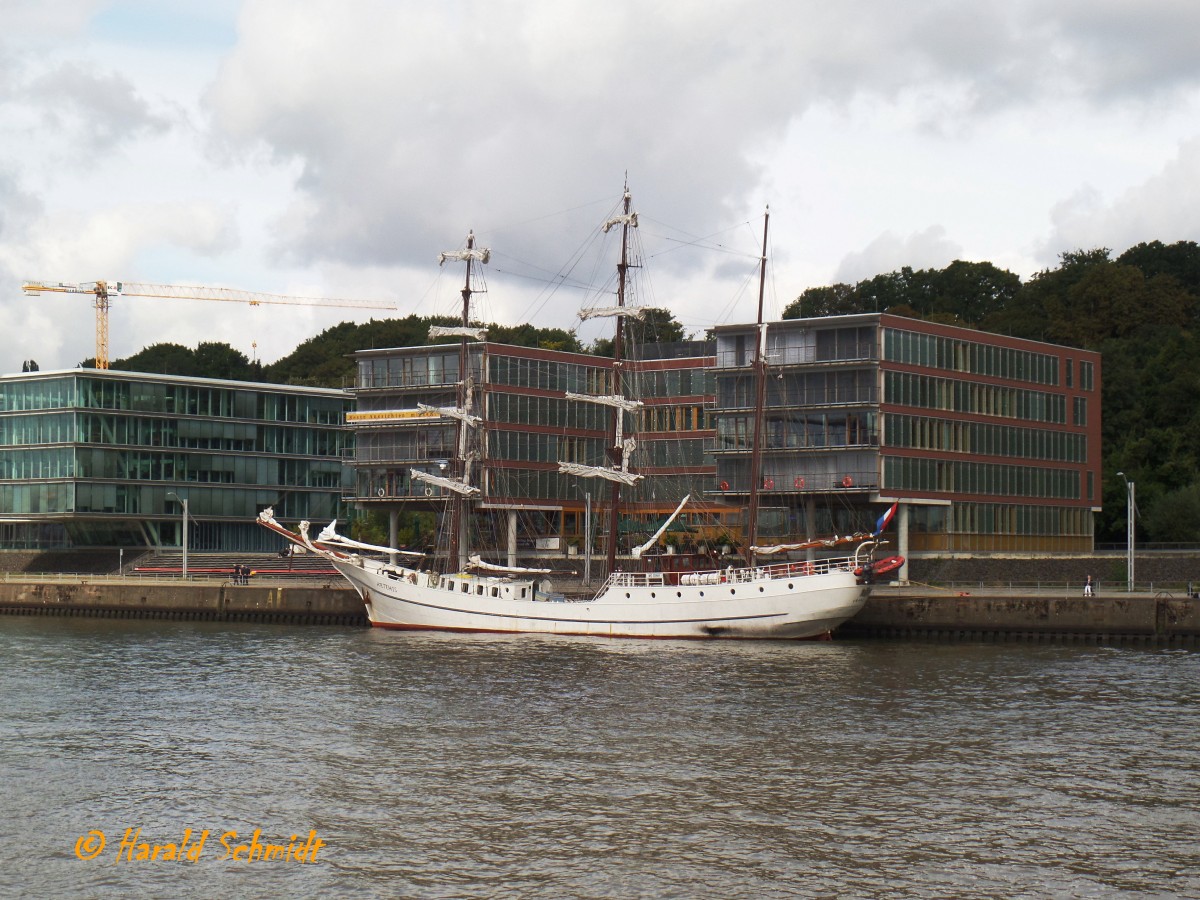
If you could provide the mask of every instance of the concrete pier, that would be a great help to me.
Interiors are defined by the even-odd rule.
[[[0,583],[0,614],[73,616],[332,625],[366,626],[367,622],[363,605],[356,592],[343,582],[304,584],[263,582],[259,584],[241,585],[208,581],[160,580],[96,576],[44,576],[33,579],[28,576],[21,580],[12,577]]]
[[[914,587],[875,586],[863,611],[837,631],[843,637],[914,638],[949,640],[1014,640],[1152,644],[1189,647],[1200,645],[1200,601],[1183,593],[1108,593],[1087,598],[1073,590],[1021,588],[980,588],[969,591],[952,591],[929,586]]]

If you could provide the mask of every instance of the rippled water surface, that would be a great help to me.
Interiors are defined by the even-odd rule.
[[[14,896],[663,897],[757,898],[802,896],[985,897],[1200,896],[1200,653],[1004,644],[618,642],[572,638],[405,635],[369,630],[7,617],[0,620],[0,892]],[[116,859],[126,828],[141,828],[139,843],[177,843],[187,829],[210,832],[196,862]],[[317,862],[223,860],[222,834],[234,848],[257,830],[263,843],[320,838]]]

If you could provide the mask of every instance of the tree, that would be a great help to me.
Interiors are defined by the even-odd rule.
[[[932,278],[933,294],[928,315],[948,315],[953,323],[976,328],[990,315],[1005,308],[1016,296],[1022,287],[1019,276],[986,262],[978,263],[956,260]]]
[[[196,365],[193,351],[182,345],[171,343],[159,343],[147,347],[130,357],[111,361],[110,365],[112,369],[127,371],[160,374],[192,376],[196,375]],[[83,366],[88,367],[94,366],[94,359],[84,361]]]
[[[671,343],[685,340],[685,333],[683,327],[667,309],[646,307],[642,319],[627,317],[625,325],[625,355],[629,356],[633,348],[640,345],[658,343]],[[594,341],[589,349],[592,355],[613,357],[613,338],[601,338]]]
[[[837,283],[833,285],[806,289],[801,295],[784,309],[782,316],[784,320],[810,317],[820,317],[864,312],[860,304],[856,288],[843,283]]]
[[[253,373],[253,368],[248,357],[228,344],[212,342],[202,342],[197,347],[194,356],[196,370],[200,377],[234,380],[249,380]]]

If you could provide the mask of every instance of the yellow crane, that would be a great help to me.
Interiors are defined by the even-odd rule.
[[[109,328],[108,315],[111,298],[115,296],[197,300],[208,300],[246,304],[252,306],[277,304],[286,305],[369,308],[395,310],[395,304],[382,301],[362,301],[342,299],[302,297],[247,291],[238,289],[112,281],[99,281],[76,283],[28,281],[21,284],[25,295],[37,296],[43,293],[89,294],[93,296],[96,313],[96,347],[95,364],[97,369],[109,369]]]

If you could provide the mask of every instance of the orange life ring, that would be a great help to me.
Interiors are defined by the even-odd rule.
[[[720,481],[719,486],[720,490],[725,491],[729,491],[729,483],[726,481]]]
[[[805,478],[801,476],[794,477],[794,487],[799,490],[803,490],[805,486]]]
[[[843,477],[841,482],[842,486],[848,488],[853,485],[853,479],[848,475]]]
[[[765,490],[769,490],[774,489],[774,480],[769,478],[765,479],[764,478],[763,487]]]

